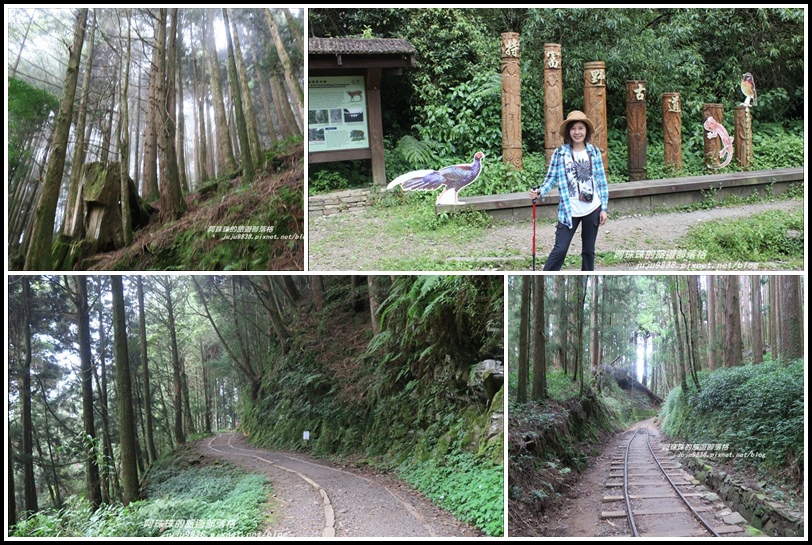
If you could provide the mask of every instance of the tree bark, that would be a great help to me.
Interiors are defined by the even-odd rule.
[[[686,358],[684,347],[684,337],[680,325],[679,296],[677,288],[677,284],[679,280],[679,276],[672,276],[669,281],[671,293],[671,300],[672,312],[675,334],[675,343],[677,347],[677,357],[675,361],[677,368],[677,372],[683,393],[687,393],[688,389],[685,364]]]
[[[119,140],[120,166],[120,205],[124,243],[126,247],[132,243],[133,235],[133,228],[130,208],[129,183],[130,178],[129,172],[130,143],[128,98],[131,55],[131,35],[130,12],[127,8],[127,39],[125,49],[121,56],[126,56],[126,60],[122,59],[122,76],[120,94],[120,113],[121,119],[118,132]]]
[[[37,492],[34,471],[33,446],[33,427],[31,405],[31,387],[32,339],[31,324],[32,320],[30,278],[25,275],[22,279],[23,285],[23,308],[25,340],[25,355],[22,369],[20,371],[20,396],[22,408],[21,416],[23,436],[22,441],[22,456],[25,517],[38,512],[38,505]]]
[[[148,352],[147,347],[146,322],[144,298],[143,276],[139,275],[137,278],[137,289],[139,320],[140,350],[140,354],[143,371],[144,406],[145,418],[145,436],[148,456],[150,463],[154,463],[158,458],[157,449],[155,445],[153,431],[154,427],[153,420]]]
[[[781,288],[780,309],[780,320],[781,342],[780,357],[782,361],[788,362],[803,357],[802,326],[802,317],[799,311],[800,291],[800,276],[786,275],[780,277]]]
[[[256,120],[251,93],[249,87],[249,79],[243,55],[243,49],[241,45],[237,24],[234,18],[234,10],[229,8],[231,15],[229,18],[231,25],[235,59],[239,85],[243,108],[244,115],[250,146],[252,159],[255,164],[259,164],[261,158],[262,148],[260,143]]]
[[[85,135],[87,112],[87,104],[90,88],[93,63],[96,21],[96,10],[93,9],[87,43],[87,62],[81,89],[79,106],[75,132],[76,136],[68,194],[64,214],[62,233],[74,240],[82,239],[84,235],[84,202],[81,195],[83,165],[84,165],[87,145]]]
[[[160,48],[158,61],[160,81],[158,90],[162,106],[159,111],[160,126],[159,131],[161,170],[160,209],[163,221],[174,221],[182,216],[186,208],[182,193],[175,144],[176,128],[175,79],[176,45],[178,8],[172,8],[172,21],[166,36],[166,8],[160,8],[162,23],[156,36],[156,47]]]
[[[91,349],[91,340],[89,318],[89,309],[87,293],[87,278],[83,276],[74,276],[76,292],[75,299],[79,345],[83,424],[84,435],[83,442],[85,458],[85,478],[88,494],[88,498],[94,510],[98,508],[102,502],[97,448],[98,444],[96,436],[92,386],[93,375]]]
[[[110,277],[113,303],[113,315],[116,379],[120,435],[122,487],[122,501],[125,506],[138,499],[139,490],[136,454],[135,425],[133,408],[125,309],[122,276],[115,275]]]
[[[599,277],[596,275],[592,275],[591,315],[590,320],[590,372],[590,381],[596,383],[598,392],[601,392],[601,386],[598,380],[598,375],[600,367],[599,337],[598,328],[598,301],[599,303],[598,289]]]
[[[141,195],[148,202],[153,202],[159,199],[158,178],[158,138],[159,112],[161,101],[158,95],[159,89],[162,85],[158,69],[160,48],[153,46],[150,68],[150,81],[148,91],[148,102],[144,135],[144,146]],[[154,31],[156,40],[162,24],[165,29],[165,20],[161,17],[155,17]]]
[[[269,8],[265,8],[266,18],[273,37],[277,53],[283,68],[284,81],[289,92],[289,95],[293,105],[294,115],[299,132],[301,133],[303,129],[303,123],[302,119],[304,112],[302,90],[294,74],[292,64],[282,41],[272,12]]]
[[[234,113],[240,149],[240,159],[243,170],[243,179],[248,182],[253,181],[254,175],[254,161],[252,155],[252,150],[249,136],[237,69],[233,42],[227,8],[223,8],[222,13],[224,21],[226,39],[227,43],[227,60],[229,69],[231,86],[231,95],[234,106]]]
[[[63,91],[54,131],[53,147],[49,158],[47,170],[35,211],[32,235],[25,262],[25,271],[52,270],[52,249],[56,210],[63,176],[73,112],[73,106],[77,87],[78,73],[85,33],[88,12],[88,8],[80,8],[78,13],[74,29],[73,46],[69,48],[70,56],[63,87]]]
[[[522,284],[521,293],[520,312],[519,335],[518,373],[517,402],[522,403],[527,403],[527,390],[529,374],[529,360],[530,348],[529,344],[530,324],[531,288],[533,280],[530,276],[516,277],[520,279]]]
[[[534,401],[542,401],[548,397],[546,378],[547,363],[546,358],[546,317],[544,309],[545,286],[544,281],[545,277],[542,275],[533,276],[534,282],[533,290],[534,320],[533,359],[533,379],[531,396]]]
[[[728,275],[726,279],[725,302],[725,328],[724,361],[725,367],[732,367],[742,365],[742,345],[739,284],[739,276],[735,275]]]
[[[226,172],[232,172],[237,169],[228,129],[228,123],[223,98],[223,93],[213,27],[213,9],[207,10],[209,52],[208,53],[210,83],[214,108],[217,145],[218,152],[217,156],[218,167],[217,172],[218,176]]]
[[[751,280],[752,333],[753,339],[753,364],[759,364],[763,362],[764,346],[764,340],[762,314],[761,275],[752,275]]]

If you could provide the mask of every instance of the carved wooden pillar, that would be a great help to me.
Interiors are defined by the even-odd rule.
[[[705,163],[706,167],[711,168],[718,167],[721,163],[719,153],[722,149],[722,145],[719,138],[707,138],[707,131],[703,129],[704,151]],[[710,117],[713,117],[718,123],[723,124],[723,104],[704,104],[702,117],[703,123]]]
[[[664,161],[665,165],[673,167],[677,171],[681,170],[682,166],[681,129],[681,105],[679,93],[662,93],[662,109],[664,133]]]
[[[548,164],[555,149],[565,142],[558,132],[560,124],[564,119],[562,91],[563,87],[561,52],[561,44],[544,44],[544,97],[545,119],[545,144],[546,158]]]
[[[502,54],[501,66],[502,82],[502,138],[503,162],[511,164],[518,169],[522,170],[522,143],[521,120],[521,89],[519,60],[520,54],[520,45],[519,34],[514,32],[506,32],[501,34],[502,40],[501,50]]]
[[[606,118],[606,80],[605,63],[601,61],[585,62],[584,69],[584,112],[594,125],[595,130],[592,136],[592,144],[597,146],[601,151],[605,170],[608,176],[609,171],[608,152],[608,140]]]
[[[752,135],[752,118],[748,107],[740,105],[734,107],[734,124],[735,122],[733,143],[734,149],[734,156],[740,166],[744,169],[748,169],[751,165],[753,156]]]
[[[646,92],[645,81],[639,80],[626,81],[627,129],[628,163],[630,181],[646,180],[647,125],[646,120]]]

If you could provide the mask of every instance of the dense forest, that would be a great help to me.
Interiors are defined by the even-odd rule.
[[[804,311],[803,276],[746,275],[601,276],[509,277],[509,508],[511,531],[529,531],[540,516],[557,505],[567,484],[596,454],[601,440],[636,421],[658,415],[664,432],[679,440],[695,443],[722,442],[741,453],[758,452],[762,457],[738,459],[734,469],[752,473],[755,479],[773,483],[782,498],[804,493]]]
[[[416,65],[400,75],[385,77],[381,87],[388,173],[396,173],[469,161],[475,152],[484,151],[489,165],[477,186],[481,194],[516,192],[518,174],[502,169],[502,96],[500,40],[503,32],[519,33],[523,167],[529,179],[522,187],[545,172],[544,87],[545,44],[561,45],[562,97],[565,112],[584,108],[584,64],[601,60],[606,66],[605,90],[610,182],[628,180],[626,108],[626,81],[645,80],[646,95],[649,177],[702,174],[702,104],[722,104],[727,116],[745,98],[740,88],[743,73],[752,72],[757,87],[758,107],[753,107],[754,161],[750,168],[765,169],[803,165],[805,12],[803,8],[729,8],[677,7],[600,9],[590,8],[493,8],[356,9],[352,8],[315,8],[308,10],[309,37],[402,38],[414,46]],[[679,93],[682,107],[684,171],[670,172],[663,166],[662,93]],[[361,161],[315,167],[309,176],[311,189],[322,191],[365,182]]]
[[[224,430],[237,430],[257,447],[300,451],[323,457],[348,457],[400,476],[444,508],[489,535],[501,535],[503,522],[503,282],[500,276],[151,276],[15,276],[9,278],[7,367],[9,524],[20,535],[158,535],[143,522],[162,504],[149,505],[156,475],[181,471],[178,453],[198,440]],[[126,522],[102,529],[100,520],[112,522],[126,507]],[[199,502],[189,515],[205,518]]]
[[[8,109],[7,176],[9,261],[11,270],[141,270],[303,269],[303,210],[302,133],[304,61],[303,10],[283,8],[243,9],[181,9],[177,8],[63,9],[17,8],[8,10]],[[242,234],[240,242],[226,241],[223,232]],[[100,253],[119,251],[115,258],[104,260]],[[253,202],[241,196],[244,192],[254,196]]]

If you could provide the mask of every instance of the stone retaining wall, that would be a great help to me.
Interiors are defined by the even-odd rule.
[[[683,459],[684,463],[692,469],[696,478],[711,489],[723,499],[732,503],[734,508],[744,517],[751,526],[761,531],[765,535],[771,537],[804,537],[804,517],[802,512],[793,511],[783,504],[772,499],[762,490],[743,483],[736,482],[733,477],[724,471],[713,467],[706,461],[701,459],[688,457]]]
[[[345,212],[351,213],[363,210],[368,203],[372,190],[368,188],[364,188],[311,196],[308,200],[309,213],[310,217],[327,216]]]

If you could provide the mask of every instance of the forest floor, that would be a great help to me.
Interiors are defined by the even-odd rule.
[[[341,466],[300,453],[268,451],[252,447],[244,436],[238,433],[226,433],[199,440],[198,447],[204,455],[226,461],[248,470],[266,474],[272,482],[273,496],[269,509],[269,524],[263,534],[268,537],[476,537],[485,534],[459,521],[451,514],[437,507],[410,486],[387,474],[377,472],[373,469]]]
[[[335,270],[507,270],[531,271],[533,226],[531,221],[497,222],[475,236],[459,236],[442,231],[393,236],[386,209],[371,206],[359,212],[310,218],[308,228],[308,270],[320,271]],[[637,272],[661,270],[798,270],[797,264],[777,263],[719,263],[682,261],[675,263],[668,253],[681,248],[680,243],[692,226],[713,220],[743,218],[767,211],[778,210],[793,212],[804,208],[803,198],[689,211],[610,217],[598,234],[596,270]],[[540,270],[554,242],[555,229],[553,220],[537,221],[536,232],[536,270]],[[575,235],[563,270],[580,270],[580,235]],[[608,252],[615,254],[611,262],[601,257]],[[647,251],[662,252],[643,256]],[[616,259],[625,254],[626,259]]]

